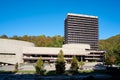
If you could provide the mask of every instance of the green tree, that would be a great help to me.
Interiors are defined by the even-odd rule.
[[[43,75],[44,69],[44,64],[42,58],[40,57],[37,61],[35,65],[36,73],[40,75]]]
[[[15,71],[18,71],[18,63],[16,63],[15,66]]]
[[[62,46],[64,39],[64,38],[58,35],[56,36],[54,36],[51,38],[53,42],[53,47],[62,47]]]
[[[22,36],[18,36],[16,35],[12,37],[7,37],[7,35],[1,35],[0,38],[5,38],[6,40],[6,38],[10,39],[21,40],[31,42],[33,42],[36,46],[41,47],[62,47],[62,45],[64,41],[64,37],[59,35],[53,36],[52,37],[43,35],[35,36],[30,36],[26,35]]]
[[[71,69],[73,71],[78,71],[78,61],[76,57],[77,56],[73,56],[72,58]]]
[[[0,36],[0,38],[4,38],[7,39],[8,37],[8,36],[4,34],[5,35]]]
[[[22,38],[23,41],[29,41],[29,36],[28,35],[24,35]]]
[[[110,66],[112,66],[114,63],[115,65],[116,57],[115,55],[110,53],[106,53],[105,56],[106,56],[105,59],[105,65]]]
[[[114,64],[120,64],[120,35],[115,35],[117,36],[114,36],[105,40],[100,40],[99,42],[99,46],[101,50],[105,50],[106,51],[105,56],[105,64],[108,65],[112,66]]]
[[[18,36],[16,35],[12,37],[9,38],[11,39],[20,40],[22,39]]]
[[[81,61],[79,63],[80,69],[83,69],[83,67],[85,64],[85,62]]]
[[[61,49],[60,52],[58,54],[56,63],[55,68],[56,66],[56,72],[57,74],[61,74],[65,72],[65,62],[63,52]]]

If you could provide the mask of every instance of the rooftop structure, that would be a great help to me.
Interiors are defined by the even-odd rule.
[[[94,16],[82,14],[80,14],[68,13],[67,15],[79,16],[86,17],[97,18],[98,18],[98,16]]]

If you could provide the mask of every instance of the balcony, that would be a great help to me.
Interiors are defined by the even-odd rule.
[[[25,56],[22,58],[25,60],[37,60],[41,57],[35,57],[29,56],[31,57]],[[42,57],[43,60],[56,60],[58,58],[56,57]],[[66,58],[63,59],[67,60],[71,60],[73,58],[71,58],[66,57]]]

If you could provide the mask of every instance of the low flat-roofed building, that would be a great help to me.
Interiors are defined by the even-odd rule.
[[[80,62],[80,60],[89,61],[102,61],[103,59],[103,53],[105,52],[101,51],[96,51],[90,50],[90,45],[86,44],[66,44],[61,47],[63,48],[49,47],[34,47],[36,46],[32,43],[24,41],[17,40],[5,39],[0,39],[0,63],[9,64],[14,64],[18,62],[19,63],[33,63],[37,61],[37,58],[38,60],[40,56],[42,57],[43,61],[56,61],[57,57],[58,54],[60,50],[62,50],[66,61],[71,61],[72,57],[72,56],[76,56],[77,57]]]

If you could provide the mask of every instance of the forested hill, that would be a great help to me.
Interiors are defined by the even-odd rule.
[[[35,44],[36,46],[41,47],[62,47],[63,42],[64,40],[63,36],[58,35],[50,37],[50,36],[41,35],[39,36],[30,36],[26,35],[22,36],[17,36],[9,37],[6,35],[1,35],[0,38],[10,39],[19,40],[31,42]]]
[[[99,43],[99,47],[101,50],[105,50],[106,51],[105,56],[105,63],[106,65],[110,65],[115,64],[120,66],[120,34],[109,38],[105,40],[100,40]]]
[[[120,33],[119,35],[113,36],[107,39],[103,40],[99,40],[99,48],[104,50],[109,49],[116,49],[114,48],[119,49],[120,49]]]

